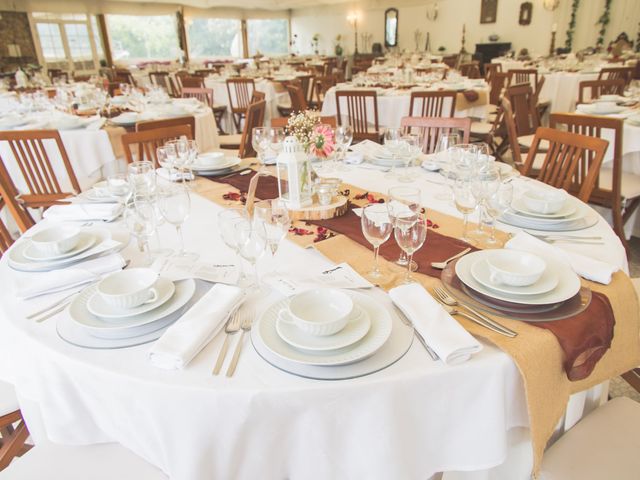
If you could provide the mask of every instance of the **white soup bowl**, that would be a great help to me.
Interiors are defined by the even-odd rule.
[[[518,287],[523,287],[531,285],[538,281],[546,269],[546,262],[539,257],[530,253],[516,250],[497,250],[486,259],[490,272],[490,281],[495,284],[500,285],[500,284]]]
[[[326,336],[334,334],[343,329],[353,308],[353,301],[349,295],[337,289],[319,288],[306,291],[293,296],[289,303],[289,308],[281,310],[281,319],[293,324],[303,331],[312,335],[321,336]]]
[[[158,296],[158,292],[154,287],[159,277],[158,273],[151,269],[147,268],[134,268],[116,272],[108,276],[98,283],[97,290],[106,303],[113,307],[124,310],[131,309],[143,304],[151,303],[157,300]]]
[[[66,225],[58,225],[43,230],[34,234],[31,238],[32,243],[40,253],[50,256],[63,254],[72,250],[78,244],[80,232],[80,228]]]

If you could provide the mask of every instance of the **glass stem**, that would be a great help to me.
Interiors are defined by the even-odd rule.
[[[182,225],[177,223],[176,228],[177,234],[179,238],[180,244],[180,248],[179,255],[183,255],[185,251],[184,246],[184,239],[182,231]]]
[[[374,249],[374,273],[377,274],[379,273],[378,257],[379,251],[379,246],[376,246]]]
[[[407,284],[408,283],[411,281],[411,269],[412,259],[413,253],[412,253],[408,255],[408,259],[406,276],[405,278]]]
[[[144,245],[145,257],[147,265],[151,265],[153,262],[149,240],[150,239],[146,238],[144,240]]]
[[[468,215],[469,214],[465,213],[463,215],[463,223],[462,238],[465,239],[467,238],[468,220]]]

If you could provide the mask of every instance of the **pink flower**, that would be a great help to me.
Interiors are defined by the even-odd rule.
[[[320,124],[313,128],[311,138],[310,149],[310,153],[318,157],[327,157],[331,155],[335,148],[334,132],[330,126],[324,124]]]

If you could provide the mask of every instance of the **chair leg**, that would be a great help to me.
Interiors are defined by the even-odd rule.
[[[628,242],[625,236],[624,227],[624,223],[621,211],[616,208],[612,208],[613,229],[616,234],[619,238],[628,256],[630,253],[630,247]]]
[[[25,452],[25,442],[29,435],[26,425],[22,419],[11,435],[3,438],[2,446],[0,448],[0,471],[7,467],[15,456],[19,456]]]

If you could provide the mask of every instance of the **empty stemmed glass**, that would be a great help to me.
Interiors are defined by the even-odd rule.
[[[174,256],[187,262],[195,262],[199,256],[196,252],[186,252],[184,246],[184,239],[182,227],[190,212],[191,206],[189,191],[184,185],[178,184],[169,184],[160,189],[157,195],[158,205],[161,214],[164,219],[175,227],[180,243],[180,249]]]
[[[414,218],[398,218],[396,221],[396,227],[394,231],[394,236],[398,245],[408,256],[408,263],[404,283],[412,283],[413,281],[411,274],[412,270],[410,267],[412,260],[413,254],[422,247],[426,239],[427,231],[427,225],[425,215],[419,214]]]
[[[473,238],[483,239],[487,235],[483,228],[487,216],[486,211],[486,204],[488,199],[496,193],[501,183],[500,175],[497,168],[492,167],[476,171],[471,182],[471,192],[478,202],[479,218],[478,230],[470,233]]]
[[[373,244],[374,250],[374,267],[366,276],[374,282],[378,282],[385,276],[380,269],[378,260],[379,248],[382,244],[388,240],[393,229],[393,225],[389,216],[388,210],[384,204],[374,203],[365,206],[362,211],[361,220],[361,226],[363,234],[369,243]]]
[[[450,149],[451,148],[459,144],[459,135],[456,133],[450,133],[448,134],[444,134],[439,137],[434,153],[436,157],[436,160],[440,167],[439,174],[444,178],[445,184],[452,189],[452,183],[455,178],[455,167]],[[452,196],[450,191],[446,191],[448,192],[436,194],[435,198],[442,200],[451,200]]]
[[[154,195],[156,187],[156,173],[152,162],[148,161],[137,161],[127,165],[129,184],[134,195],[150,197]]]
[[[267,245],[267,236],[264,224],[257,222],[251,222],[247,219],[245,219],[234,224],[237,245],[240,256],[250,263],[253,273],[253,278],[248,282],[246,286],[250,286],[255,285],[258,290],[260,289],[260,284],[257,267],[257,261],[265,253]]]
[[[343,171],[347,170],[345,163],[346,153],[351,144],[353,140],[353,130],[351,126],[347,125],[342,125],[335,128],[334,132],[336,147],[336,152],[338,156],[339,163],[338,164],[338,170]]]
[[[136,195],[134,194],[125,206],[123,217],[128,230],[137,240],[140,251],[145,253],[144,265],[150,265],[153,261],[149,244],[149,240],[156,229],[156,222],[155,209],[151,197],[144,195]]]
[[[275,256],[280,243],[285,237],[289,229],[291,223],[286,205],[278,199],[264,200],[254,203],[254,223],[263,223],[266,234],[267,244],[272,255]]]
[[[490,247],[500,245],[500,242],[495,237],[495,221],[510,208],[513,197],[513,185],[509,182],[507,183],[501,183],[495,193],[486,199],[485,206],[486,204],[486,219],[491,228],[490,233],[490,237],[485,242],[486,245]]]
[[[233,250],[236,255],[239,255],[239,249],[235,227],[236,224],[248,220],[248,214],[244,207],[232,207],[218,213],[218,223],[220,236],[226,246]],[[239,264],[239,280],[241,284],[246,279],[241,261]]]
[[[120,204],[125,204],[128,198],[131,193],[131,187],[129,183],[128,176],[126,173],[115,173],[107,176],[107,182],[108,188],[110,195],[116,198]]]
[[[384,146],[392,156],[391,169],[385,176],[387,178],[396,178],[395,169],[397,158],[400,155],[406,150],[406,144],[402,138],[403,134],[403,128],[386,128],[384,134]]]
[[[463,223],[462,240],[463,240],[469,243],[475,243],[468,235],[468,216],[477,209],[478,202],[472,192],[471,187],[471,183],[469,180],[461,179],[456,179],[453,184],[454,202],[458,211],[463,214]]]
[[[415,181],[415,177],[410,175],[410,167],[412,164],[419,156],[422,151],[422,137],[418,134],[405,134],[402,138],[405,144],[404,169],[404,173],[398,177],[399,182],[408,183]]]
[[[397,186],[389,189],[388,194],[388,200],[386,203],[388,214],[394,227],[396,227],[396,219],[400,218],[411,219],[416,219],[417,215],[420,211],[420,203],[421,193],[419,189],[415,187],[405,186]],[[408,261],[406,254],[403,250],[395,264],[402,266],[406,266]],[[414,272],[417,269],[417,265],[414,261],[411,267]]]
[[[283,146],[285,138],[285,132],[284,128],[280,127],[273,127],[268,130],[268,148],[272,150],[276,156],[282,151]]]
[[[264,151],[268,148],[270,140],[269,137],[269,129],[264,127],[255,127],[252,131],[252,145],[257,154],[257,158],[261,163],[265,164],[265,158]]]

